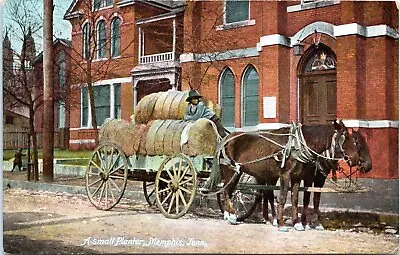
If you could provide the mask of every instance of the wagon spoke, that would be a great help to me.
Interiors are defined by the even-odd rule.
[[[189,182],[193,181],[193,180],[191,177],[190,179],[186,179],[185,181],[180,182],[180,185],[183,185]]]
[[[116,158],[112,164],[109,169],[113,169],[116,163],[117,163],[120,157],[120,153],[119,152]],[[114,169],[116,170],[113,170],[113,172],[120,169],[122,167],[120,166],[121,167]]]
[[[100,204],[104,193],[104,186],[105,188],[104,181],[101,189],[101,191],[100,196],[98,200],[98,204]]]
[[[118,179],[122,179],[123,180],[126,178],[123,176],[118,176],[114,175],[112,176],[108,176],[111,178]]]
[[[187,204],[185,199],[181,190],[178,190],[179,194],[180,197],[185,207],[187,207]]]
[[[172,208],[174,201],[175,197],[175,193],[172,193],[172,197],[168,208],[168,212],[167,210],[168,214],[169,214]]]
[[[90,162],[101,171],[103,172],[105,171],[101,168],[103,167],[101,167],[93,160]]]
[[[109,178],[110,181],[115,187],[118,191],[119,192],[121,192],[121,190],[112,178]]]
[[[163,189],[158,191],[158,194],[168,191],[170,188],[166,187],[168,188]],[[154,192],[154,191],[153,190],[153,192]]]
[[[182,175],[183,176],[180,176],[179,182],[184,178],[187,172],[190,168],[189,164],[187,167],[186,165],[186,167]]]
[[[115,173],[115,172],[124,168],[125,167],[123,164],[119,166],[112,171],[111,170],[110,175]]]
[[[166,171],[168,174],[170,178],[170,179],[174,179],[173,175],[170,173],[170,170],[171,168],[167,169],[166,170]]]
[[[95,181],[88,185],[88,187],[90,187],[102,180],[100,177],[99,179]]]
[[[169,192],[168,194],[164,199],[161,204],[163,205],[169,198],[172,193],[173,192]]]
[[[108,169],[112,169],[112,167],[115,162],[113,164],[114,152],[114,147],[112,147],[110,155],[110,159],[108,163],[109,163],[108,168]]]
[[[108,206],[108,182],[105,182],[105,195],[106,209]]]
[[[98,187],[96,189],[91,195],[92,198],[95,196],[102,186],[103,183],[100,183]]]
[[[159,177],[159,181],[160,180],[166,183],[169,183],[170,181],[165,179],[161,177]]]
[[[115,197],[113,191],[113,190],[110,184],[109,183],[108,188],[109,188],[112,199],[113,203],[115,201]],[[110,182],[111,184],[111,181]]]
[[[175,195],[176,199],[176,214],[180,213],[179,212],[179,198],[178,193],[173,194]]]
[[[183,187],[180,187],[181,190],[189,194],[190,195],[193,193],[189,190]]]

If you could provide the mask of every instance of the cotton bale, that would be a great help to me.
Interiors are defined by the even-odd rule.
[[[207,155],[212,156],[216,153],[217,139],[217,134],[210,120],[203,118],[196,120],[190,128],[188,137],[189,137],[187,145],[189,146],[184,148],[184,153],[191,156],[202,155]]]
[[[99,136],[99,142],[102,143],[108,142],[113,143],[117,143],[116,141],[116,137],[118,133],[118,131],[130,124],[127,121],[123,120],[111,119],[107,119],[104,123],[100,129]]]
[[[145,124],[149,122],[153,113],[155,105],[159,96],[158,93],[153,93],[143,97],[138,103],[136,106],[135,111],[135,122],[138,124]]]
[[[170,133],[173,133],[171,129],[170,130],[171,123],[175,121],[176,120],[161,120],[162,123],[156,134],[155,140],[154,142],[155,154],[158,155],[167,155],[164,150],[165,147],[164,144],[167,141],[165,140],[166,136]]]
[[[154,121],[150,121],[142,128],[141,129],[140,143],[139,148],[139,154],[142,155],[147,155],[146,147],[147,141],[147,136],[148,132],[152,125]]]
[[[171,122],[168,128],[169,132],[166,133],[164,138],[163,147],[164,155],[172,155],[176,153],[177,152],[173,151],[173,140],[175,132],[175,131],[178,127],[179,126],[181,121],[177,120],[171,120]]]

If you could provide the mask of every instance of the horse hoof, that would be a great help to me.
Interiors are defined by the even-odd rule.
[[[303,225],[301,224],[303,223],[297,223],[294,225],[294,229],[298,231],[305,231],[305,229]]]
[[[226,211],[224,211],[224,215],[223,219],[226,220],[228,220],[229,217],[229,213]]]
[[[228,222],[233,225],[236,225],[237,223],[237,216],[234,214],[230,214],[228,218]]]
[[[276,227],[277,225],[278,227],[278,223],[277,219],[273,219],[273,221],[272,225]]]
[[[289,232],[289,228],[285,226],[280,226],[282,227],[278,227],[278,231],[283,232]]]
[[[311,228],[309,224],[307,224],[305,228],[305,230],[311,230]]]
[[[320,224],[316,226],[315,229],[320,231],[324,231],[324,227]]]

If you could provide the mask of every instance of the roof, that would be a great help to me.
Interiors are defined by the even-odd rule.
[[[73,43],[69,40],[61,38],[57,38],[53,43],[53,45],[55,45],[59,43],[66,47],[70,48],[72,44]],[[43,56],[43,50],[41,53],[36,56],[36,57],[32,59],[31,64],[32,65],[33,65],[42,60]]]
[[[175,8],[180,7],[182,7],[184,3],[184,0],[121,0],[117,2],[117,6],[122,7],[137,3],[143,3],[151,5],[165,10],[170,11]],[[73,0],[70,5],[65,14],[64,15],[64,19],[69,19],[74,18],[80,15],[82,15],[82,12],[77,11],[73,11],[76,5],[79,0]]]
[[[170,12],[159,15],[146,18],[138,20],[137,20],[136,24],[141,24],[154,22],[167,19],[173,18],[177,16],[177,14],[181,13],[184,11],[184,7],[179,7]]]

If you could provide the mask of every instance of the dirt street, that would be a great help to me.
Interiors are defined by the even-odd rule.
[[[286,233],[278,232],[277,228],[264,224],[245,223],[237,225],[230,225],[221,218],[218,212],[213,212],[208,208],[192,209],[190,213],[179,219],[167,219],[154,208],[150,208],[145,204],[139,204],[132,201],[123,200],[112,211],[100,211],[94,208],[85,197],[65,194],[36,191],[28,191],[17,189],[5,189],[4,194],[4,251],[11,253],[47,254],[60,253],[216,253],[294,253],[301,254],[324,253],[355,253],[368,254],[375,253],[379,254],[398,253],[399,237],[395,235],[350,232],[345,230],[327,231],[310,230],[303,232],[298,232],[292,229]]]

